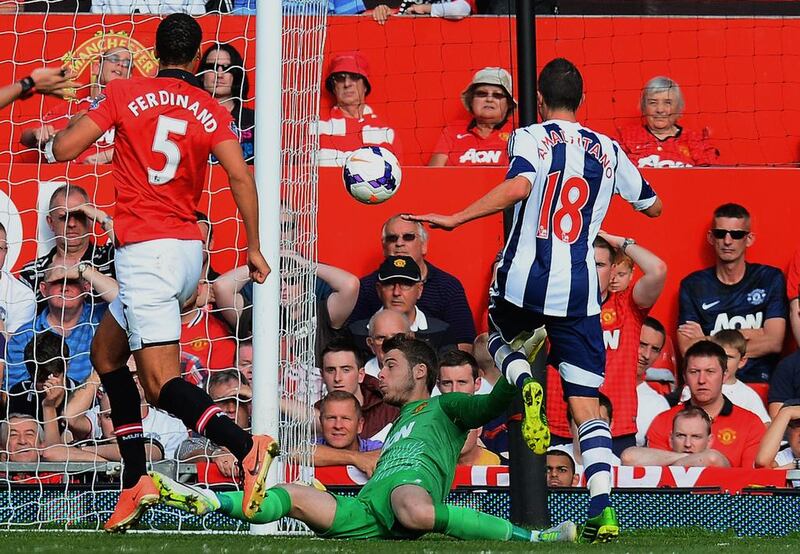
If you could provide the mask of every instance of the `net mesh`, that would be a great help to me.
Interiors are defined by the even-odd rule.
[[[113,442],[108,402],[89,360],[91,338],[115,291],[113,260],[113,225],[114,197],[109,159],[114,137],[108,134],[78,160],[65,164],[48,164],[41,152],[48,137],[98,98],[105,83],[111,80],[155,75],[157,63],[152,50],[161,16],[157,13],[42,14],[0,13],[0,74],[4,83],[21,78],[37,67],[65,63],[79,75],[78,103],[36,96],[0,111],[0,217],[8,237],[0,236],[0,256],[5,256],[5,270],[0,279],[0,309],[7,336],[0,439],[0,526],[11,528],[99,528],[108,517],[121,482],[119,454]],[[283,34],[283,114],[281,156],[281,259],[280,392],[281,401],[279,481],[309,481],[314,433],[313,404],[321,394],[315,365],[316,205],[316,138],[307,132],[317,120],[327,1],[322,0],[287,3]],[[224,172],[212,158],[199,208],[202,231],[206,240],[204,272],[195,297],[183,308],[180,364],[185,379],[207,390],[220,407],[243,427],[250,428],[252,359],[252,288],[246,268],[246,237]],[[246,160],[254,158],[255,42],[254,1],[251,9],[240,9],[235,15],[212,13],[198,19],[204,31],[199,84],[231,108]],[[143,405],[145,434],[148,438],[148,459],[156,469],[189,481],[237,488],[232,457],[160,410]],[[75,499],[70,489],[80,485],[80,509],[58,510],[58,496]],[[192,529],[239,529],[233,522],[205,518]],[[163,524],[157,508],[143,527],[172,528],[176,523]],[[20,485],[29,492],[24,506],[16,506]],[[281,532],[303,531],[287,520],[281,524]],[[47,494],[41,509],[30,509]]]

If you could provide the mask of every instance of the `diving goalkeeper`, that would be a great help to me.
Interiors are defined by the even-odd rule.
[[[436,381],[438,364],[435,351],[423,341],[398,335],[384,342],[385,360],[379,374],[380,385],[385,401],[402,409],[386,439],[374,474],[356,497],[341,496],[300,484],[282,484],[270,489],[259,511],[250,520],[242,514],[242,492],[214,493],[208,490],[182,484],[157,473],[151,474],[159,488],[163,503],[197,514],[218,511],[238,519],[255,523],[269,523],[288,516],[302,521],[321,537],[347,539],[413,539],[431,531],[466,540],[512,540],[538,542],[575,541],[576,525],[568,521],[556,527],[542,531],[522,529],[503,519],[467,508],[445,504],[444,500],[451,488],[457,459],[470,429],[479,427],[503,413],[517,391],[502,377],[489,395],[472,396],[462,393],[451,393],[431,398],[430,393]]]

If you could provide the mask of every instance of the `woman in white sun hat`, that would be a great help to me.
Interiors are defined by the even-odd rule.
[[[511,75],[505,69],[497,67],[487,67],[478,71],[474,76],[471,83],[461,94],[461,100],[472,118],[445,127],[429,161],[429,166],[500,166],[508,164],[507,151],[507,144],[510,134],[513,129],[512,115],[516,107],[516,102],[513,96]]]

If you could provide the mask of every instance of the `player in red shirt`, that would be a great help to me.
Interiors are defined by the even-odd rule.
[[[642,324],[663,289],[666,277],[666,264],[650,251],[639,245],[632,239],[611,235],[601,230],[594,243],[595,259],[602,303],[600,316],[606,353],[606,361],[604,382],[600,389],[610,400],[613,408],[613,419],[611,427],[613,452],[618,456],[627,448],[635,445],[637,402],[636,390],[638,353]],[[562,442],[571,442],[569,424],[566,418],[566,409],[559,375],[554,367],[548,365],[547,398],[547,417],[552,433],[561,438]],[[628,256],[644,273],[633,285],[617,293],[608,289],[617,254]]]
[[[724,455],[733,467],[752,468],[765,430],[764,424],[756,414],[734,405],[721,393],[727,367],[727,355],[722,347],[710,341],[702,340],[692,345],[686,352],[684,362],[684,376],[692,397],[686,403],[703,409],[711,418],[715,449]],[[669,439],[675,414],[684,408],[684,404],[679,404],[670,410],[659,414],[653,421],[647,433],[648,447],[666,450],[670,450]]]
[[[203,244],[195,212],[204,183],[209,154],[214,154],[228,174],[232,194],[242,217],[248,240],[248,263],[252,280],[262,284],[271,270],[260,251],[258,231],[258,201],[253,177],[245,163],[230,114],[203,89],[193,71],[200,57],[201,28],[190,15],[175,13],[164,19],[157,29],[155,50],[160,62],[158,77],[113,81],[105,88],[105,99],[84,116],[73,118],[66,130],[55,135],[51,155],[59,161],[72,160],[112,126],[116,129],[113,175],[116,191],[115,237],[117,247],[115,261],[120,292],[96,331],[91,350],[91,360],[111,401],[113,425],[124,464],[123,489],[114,512],[105,525],[106,531],[123,531],[134,525],[147,507],[159,501],[158,491],[146,471],[139,393],[125,362],[132,351],[136,360],[139,377],[149,403],[169,412],[216,444],[225,447],[239,459],[244,477],[243,512],[254,515],[264,498],[266,474],[272,457],[277,454],[277,444],[269,436],[252,436],[234,424],[205,392],[180,378],[180,307],[196,290],[201,273]]]

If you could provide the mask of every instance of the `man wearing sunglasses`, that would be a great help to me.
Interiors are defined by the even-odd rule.
[[[125,47],[114,47],[105,51],[91,63],[91,84],[89,95],[74,102],[60,102],[51,109],[41,121],[23,130],[19,142],[26,147],[36,149],[41,153],[48,141],[52,140],[56,133],[66,127],[71,117],[87,109],[92,105],[103,100],[102,91],[109,82],[118,79],[129,79],[133,61],[131,52]],[[111,129],[100,137],[96,143],[80,154],[76,160],[78,163],[93,164],[110,163],[113,157],[114,130]]]
[[[705,339],[723,329],[738,329],[747,339],[748,362],[737,373],[737,377],[744,382],[768,382],[782,348],[786,326],[787,309],[784,278],[780,270],[771,266],[746,262],[746,251],[755,241],[755,236],[751,231],[750,213],[741,205],[729,203],[718,207],[714,212],[712,228],[707,232],[707,240],[714,250],[716,259],[715,266],[692,273],[680,282],[678,344],[682,355],[694,343]]]
[[[388,148],[401,160],[401,150],[393,128],[366,103],[366,97],[372,92],[369,80],[369,66],[365,57],[358,52],[347,52],[336,55],[331,59],[328,74],[325,81],[325,88],[334,96],[334,105],[330,111],[330,118],[319,120],[316,130],[320,138],[319,162],[321,166],[342,166],[351,152],[364,145],[375,145]]]
[[[88,281],[90,275],[102,281],[100,289],[106,290],[116,276],[114,268],[113,219],[104,211],[98,208],[92,203],[86,190],[78,185],[66,184],[57,188],[50,197],[46,221],[54,239],[55,244],[50,251],[26,264],[19,272],[19,279],[34,291],[40,312],[46,307],[46,299],[40,287],[46,268],[53,266],[81,269],[81,277]],[[97,290],[92,289],[92,298],[95,302],[101,298]]]
[[[450,337],[459,348],[470,352],[476,335],[473,318],[463,286],[457,278],[433,265],[425,258],[428,248],[428,233],[422,224],[404,220],[399,213],[389,218],[382,228],[382,249],[384,257],[395,256],[410,256],[419,267],[424,285],[418,304],[428,317],[436,318],[448,324]],[[350,317],[351,322],[368,319],[383,306],[376,292],[376,284],[378,280],[378,270],[361,278],[358,301]]]

